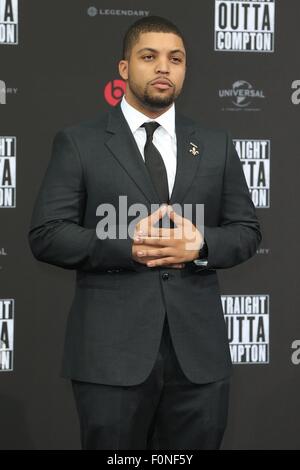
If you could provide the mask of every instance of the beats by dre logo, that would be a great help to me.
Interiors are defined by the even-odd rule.
[[[120,101],[121,100],[126,88],[126,84],[123,80],[117,79],[116,79],[107,83],[104,90],[104,95],[105,99],[109,105],[114,106],[116,106]]]

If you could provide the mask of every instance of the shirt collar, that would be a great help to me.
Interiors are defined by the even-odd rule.
[[[125,118],[127,121],[130,128],[133,134],[144,122],[149,122],[153,120],[139,111],[129,104],[125,98],[124,94],[121,103],[121,108]],[[171,137],[175,137],[175,107],[174,102],[171,107],[164,113],[154,120],[157,122],[168,132]]]

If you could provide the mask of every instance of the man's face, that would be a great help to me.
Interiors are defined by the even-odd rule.
[[[164,33],[151,32],[140,34],[138,42],[133,47],[129,59],[120,61],[119,66],[120,76],[127,81],[127,86],[125,95],[128,102],[140,110],[148,109],[154,111],[160,111],[170,107],[181,91],[185,77],[186,63],[185,49],[182,41],[180,37],[172,33]]]

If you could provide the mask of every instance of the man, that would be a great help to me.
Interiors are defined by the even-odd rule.
[[[34,208],[29,237],[32,252],[38,260],[77,271],[76,290],[67,325],[62,372],[63,376],[71,379],[80,420],[82,449],[219,449],[226,425],[231,362],[216,270],[237,265],[254,255],[261,239],[260,229],[240,161],[227,131],[206,130],[176,112],[174,102],[181,92],[186,72],[186,49],[182,35],[176,26],[161,17],[148,17],[135,22],[125,35],[119,71],[127,86],[122,102],[108,114],[58,132],[54,140],[52,156]],[[120,196],[126,196],[128,209],[138,204],[148,209],[147,215],[135,222],[132,236],[120,236],[132,221],[132,213],[125,213],[120,204]],[[204,230],[200,230],[194,214],[189,218],[174,209],[186,205],[204,205]],[[109,223],[110,236],[105,238],[99,218],[112,205],[118,216]]]

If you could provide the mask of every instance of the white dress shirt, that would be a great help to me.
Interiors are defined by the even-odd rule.
[[[156,121],[160,125],[153,134],[153,143],[161,154],[165,165],[167,174],[169,191],[169,197],[171,197],[175,179],[177,160],[177,145],[175,127],[175,107],[174,103],[167,111],[154,120],[150,118],[137,110],[126,101],[125,96],[123,96],[121,103],[121,109],[128,124],[132,132],[143,159],[145,160],[144,153],[144,148],[146,141],[146,129],[140,126],[146,122]]]
[[[144,160],[144,147],[147,139],[145,128],[141,127],[145,122],[157,121],[160,125],[153,134],[153,143],[159,151],[163,159],[167,172],[169,192],[169,197],[171,197],[175,179],[177,162],[177,144],[175,128],[175,107],[174,103],[167,111],[155,119],[152,119],[140,112],[130,105],[123,96],[121,103],[121,109],[134,137],[141,154]],[[207,259],[198,259],[193,262],[198,266],[207,266]]]

